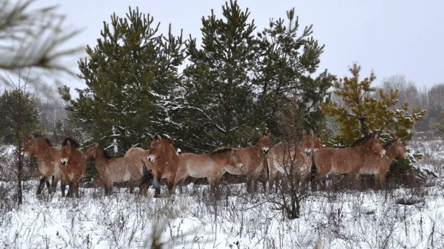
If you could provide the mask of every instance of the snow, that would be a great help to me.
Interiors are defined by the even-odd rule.
[[[223,184],[220,188],[222,193],[217,201],[210,197],[209,187],[205,185],[187,185],[183,194],[176,193],[173,197],[153,198],[154,190],[150,188],[148,196],[141,197],[129,193],[128,189],[115,187],[113,196],[103,196],[103,187],[95,188],[80,187],[80,199],[62,199],[60,192],[50,196],[44,191],[40,199],[35,196],[38,180],[24,182],[24,203],[19,207],[5,205],[7,199],[13,198],[15,184],[0,182],[0,197],[6,193],[6,198],[0,200],[0,248],[145,248],[151,246],[152,238],[158,236],[165,248],[316,248],[412,248],[444,248],[444,182],[439,178],[421,188],[400,188],[389,190],[364,190],[348,189],[340,191],[315,191],[302,201],[300,218],[289,220],[279,208],[269,200],[280,197],[275,192],[260,192],[256,194],[247,194],[245,183],[235,184]],[[420,139],[411,142],[410,148],[424,153],[424,159],[416,164],[418,168],[431,170],[436,172],[440,170],[444,152],[441,140],[424,141]],[[162,193],[166,193],[166,186],[162,186]]]
[[[409,248],[427,248],[433,245],[437,247],[444,244],[443,238],[444,228],[443,218],[444,212],[444,204],[443,191],[438,187],[428,187],[422,202],[412,205],[400,205],[395,202],[400,198],[415,196],[412,190],[401,189],[388,193],[384,191],[349,191],[335,194],[334,198],[328,193],[317,193],[303,203],[301,219],[288,220],[266,200],[265,193],[254,197],[243,192],[244,184],[230,185],[231,193],[238,193],[218,201],[216,205],[207,198],[207,186],[189,186],[184,194],[177,194],[172,198],[152,198],[152,188],[148,197],[140,197],[127,193],[126,189],[113,188],[117,193],[107,197],[102,196],[103,189],[82,189],[80,199],[66,199],[61,197],[59,193],[39,199],[34,196],[38,181],[25,182],[24,204],[20,207],[0,214],[0,245],[15,248],[38,248],[42,247],[57,248],[99,248],[138,248],[150,242],[153,232],[161,233],[160,240],[167,243],[167,248],[238,248],[269,248],[272,244],[279,248],[313,248],[316,243],[322,242],[322,248],[379,248],[385,243],[391,248],[405,246]]]

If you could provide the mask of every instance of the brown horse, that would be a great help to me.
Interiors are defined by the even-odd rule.
[[[157,135],[151,138],[153,139],[150,149],[147,151],[141,148],[136,147],[131,149],[126,152],[125,157],[129,157],[136,161],[144,163],[147,171],[151,171],[154,179],[154,183],[155,193],[154,197],[160,197],[160,181],[165,178],[167,182],[168,189],[170,193],[174,193],[174,183],[179,163],[179,157],[175,149],[172,144],[171,140],[168,136],[160,135],[162,136]]]
[[[314,164],[318,172],[318,177],[324,177],[327,173],[342,174],[346,174],[347,178],[358,178],[360,170],[368,160],[372,160],[374,158],[382,158],[386,152],[383,146],[377,138],[367,137],[357,141],[354,147],[340,148],[335,148],[327,147],[318,149],[314,153]]]
[[[243,165],[240,158],[232,148],[224,148],[216,150],[212,153],[208,153],[202,155],[190,153],[184,153],[179,156],[179,165],[175,180],[175,184],[180,183],[181,186],[188,175],[195,178],[206,178],[212,187],[213,187],[219,184],[221,179],[225,172],[229,172],[230,174],[239,175],[243,174],[242,169]]]
[[[24,149],[24,155],[28,157],[35,157],[38,161],[38,169],[42,177],[39,186],[37,190],[37,195],[39,195],[43,189],[46,182],[49,194],[51,191],[49,180],[51,176],[55,176],[55,179],[53,181],[53,190],[55,190],[54,182],[57,182],[59,178],[59,171],[61,152],[61,148],[56,148],[51,146],[49,139],[43,137],[37,134],[35,134],[30,136],[25,144]]]
[[[273,186],[275,180],[280,174],[287,175],[292,173],[304,178],[311,172],[312,162],[312,156],[314,151],[322,147],[322,141],[320,137],[315,137],[310,134],[307,135],[303,134],[299,141],[295,141],[291,142],[287,141],[281,142],[273,146],[271,149],[267,159],[268,165],[270,187]]]
[[[100,177],[104,184],[105,190],[105,194],[107,195],[112,193],[113,183],[118,182],[134,181],[139,183],[140,191],[141,194],[145,194],[147,190],[148,173],[142,163],[137,162],[133,162],[130,158],[126,157],[113,159],[104,151],[100,149],[97,144],[88,149],[85,153],[86,160],[94,160],[95,167],[99,173]]]
[[[261,173],[266,172],[266,157],[271,147],[271,140],[270,142],[271,133],[267,133],[269,134],[264,134],[260,136],[258,142],[256,142],[254,146],[252,146],[245,148],[234,148],[234,150],[239,156],[243,164],[243,171],[247,178],[247,190],[250,191],[251,187],[252,181],[256,179]],[[268,179],[268,176],[264,177]]]
[[[395,139],[385,145],[384,147],[386,151],[386,156],[381,158],[382,157],[372,157],[364,163],[364,165],[359,172],[359,174],[368,175],[373,175],[378,176],[379,181],[382,182],[385,180],[385,177],[389,170],[391,162],[396,158],[401,158],[405,159],[409,153],[402,144],[401,139]]]
[[[70,184],[70,188],[67,195],[69,197],[73,197],[74,193],[76,197],[80,197],[78,191],[79,187],[78,185],[82,176],[86,173],[86,158],[82,152],[78,150],[78,143],[74,140],[70,138],[65,138],[62,144],[61,153],[60,178],[62,183],[61,187],[62,191],[62,196],[64,196],[66,184]]]

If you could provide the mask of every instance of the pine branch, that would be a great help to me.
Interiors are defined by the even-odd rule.
[[[0,5],[2,10],[0,13],[0,39],[2,46],[0,46],[0,51],[3,55],[0,59],[0,69],[2,69],[14,72],[18,69],[30,67],[48,69],[54,71],[64,71],[74,76],[75,74],[65,66],[57,62],[59,58],[76,54],[81,51],[80,47],[72,49],[62,50],[58,50],[61,45],[79,33],[79,29],[65,33],[66,27],[62,26],[65,16],[54,12],[55,7],[50,7],[34,10],[30,10],[30,6],[35,0],[30,0],[14,4],[7,0],[0,0]],[[0,79],[7,84],[5,80],[0,75]]]

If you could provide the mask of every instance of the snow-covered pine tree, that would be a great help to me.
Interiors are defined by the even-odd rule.
[[[313,25],[305,27],[301,33],[299,29],[299,18],[295,14],[294,8],[286,12],[287,19],[270,20],[270,28],[266,28],[259,34],[261,55],[258,59],[253,82],[256,90],[258,102],[262,108],[262,116],[266,118],[267,124],[275,135],[282,133],[282,124],[287,122],[285,110],[296,108],[295,113],[291,112],[297,116],[295,126],[300,130],[312,130],[319,135],[326,129],[325,116],[320,110],[320,103],[330,96],[328,92],[334,77],[325,70],[315,77],[313,76],[320,64],[320,57],[324,50],[325,45],[320,45],[318,41],[313,38]]]
[[[138,9],[130,10],[124,19],[112,14],[110,23],[104,22],[104,27],[97,45],[93,49],[87,45],[86,51],[90,57],[84,60],[79,61],[80,77],[85,80],[87,87],[83,89],[76,89],[79,95],[78,99],[70,101],[68,109],[70,118],[78,122],[92,134],[91,143],[99,143],[113,155],[114,138],[118,146],[118,154],[122,155],[130,148],[135,145],[149,145],[150,135],[166,133],[172,129],[168,117],[168,110],[164,109],[171,107],[173,92],[180,78],[177,68],[184,60],[182,36],[176,37],[171,34],[171,27],[167,37],[157,33],[160,24],[155,25],[154,20],[150,15],[140,13]],[[65,90],[65,99],[70,99]]]
[[[187,47],[190,63],[184,71],[186,78],[184,82],[185,102],[175,116],[184,124],[189,144],[183,148],[196,148],[201,151],[208,151],[220,146],[245,146],[259,132],[271,132],[273,138],[280,138],[284,133],[280,126],[287,106],[294,97],[298,95],[298,126],[302,130],[315,127],[321,132],[325,117],[319,110],[319,103],[324,100],[333,77],[325,71],[315,78],[311,77],[320,63],[319,59],[324,47],[311,37],[311,27],[305,29],[301,35],[297,36],[298,22],[293,10],[288,12],[288,27],[284,20],[271,21],[269,29],[255,35],[256,25],[249,18],[250,14],[247,8],[244,12],[235,1],[228,1],[222,8],[222,18],[217,18],[213,10],[209,16],[202,18],[202,45],[199,49],[195,39],[190,39]]]

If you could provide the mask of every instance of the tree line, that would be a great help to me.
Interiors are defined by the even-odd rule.
[[[322,135],[327,145],[351,144],[361,136],[380,134],[386,141],[397,136],[405,142],[411,138],[412,130],[427,131],[434,127],[444,131],[441,117],[443,84],[435,85],[430,90],[419,89],[404,76],[397,75],[384,79],[380,88],[371,87],[377,76],[372,72],[368,78],[359,79],[360,67],[356,62],[350,68],[351,76],[338,79],[326,69],[319,71],[320,57],[326,47],[313,37],[313,25],[301,28],[294,9],[287,11],[285,18],[271,19],[268,27],[259,30],[250,16],[250,10],[241,8],[237,1],[227,1],[222,7],[222,16],[217,16],[212,9],[209,15],[201,18],[201,42],[192,36],[175,35],[171,31],[171,24],[167,34],[159,34],[159,25],[151,15],[131,8],[124,18],[113,14],[109,22],[105,22],[96,45],[85,47],[89,57],[79,61],[80,77],[86,82],[86,89],[75,89],[80,97],[72,99],[69,87],[60,87],[58,91],[63,100],[51,96],[28,67],[54,71],[69,71],[54,59],[75,53],[78,49],[56,52],[59,45],[79,32],[75,31],[59,34],[61,22],[52,23],[64,16],[56,14],[53,7],[27,12],[32,0],[15,5],[3,0],[4,11],[0,28],[3,41],[21,44],[30,39],[40,39],[33,32],[37,30],[55,32],[47,47],[31,49],[39,53],[27,53],[28,50],[12,49],[7,53],[15,54],[0,62],[4,73],[0,78],[7,88],[0,97],[1,131],[2,144],[18,144],[19,149],[25,134],[36,132],[46,134],[57,145],[67,136],[74,137],[86,147],[96,142],[114,156],[120,156],[132,146],[149,147],[150,135],[167,134],[173,139],[175,147],[187,152],[202,153],[224,146],[243,147],[250,145],[255,136],[264,132],[271,133],[275,143],[296,130],[311,130],[317,135]],[[30,94],[28,86],[32,86],[36,95]]]
[[[105,22],[100,38],[94,47],[86,46],[89,57],[79,61],[80,76],[88,86],[84,89],[76,89],[79,97],[72,100],[69,87],[59,88],[60,93],[66,101],[66,119],[61,122],[51,113],[52,107],[39,107],[46,133],[61,132],[62,126],[77,130],[78,137],[86,144],[99,143],[111,153],[117,155],[136,145],[146,147],[150,136],[157,134],[169,134],[182,151],[205,152],[221,146],[246,146],[251,138],[260,132],[271,132],[276,140],[288,135],[282,124],[287,122],[288,113],[292,113],[294,126],[301,130],[313,130],[315,134],[334,137],[339,129],[350,130],[349,124],[342,127],[338,119],[334,122],[326,116],[339,116],[333,109],[321,108],[321,103],[337,102],[339,107],[344,106],[344,99],[350,98],[332,90],[331,86],[340,89],[346,86],[348,79],[340,82],[326,70],[316,75],[324,48],[313,36],[313,25],[300,29],[299,20],[293,9],[286,12],[286,18],[271,19],[268,27],[258,31],[248,9],[242,9],[235,0],[222,5],[222,17],[217,17],[212,9],[210,15],[202,17],[202,39],[200,43],[191,36],[186,40],[182,34],[175,36],[170,29],[167,35],[159,34],[159,25],[152,16],[130,8],[125,17],[120,17],[113,14],[110,22]],[[418,90],[412,82],[407,82],[406,77],[398,75],[383,79],[382,90],[391,97],[386,102],[391,110],[403,110],[405,103],[410,103],[409,109],[428,110],[415,120],[415,129],[423,131],[430,129],[431,124],[441,120],[439,90],[441,85],[435,86],[427,92]],[[365,123],[350,119],[347,121],[357,133],[342,141],[350,144],[360,136],[358,130],[367,132],[386,127],[361,127]],[[355,88],[356,94],[379,100],[378,88]],[[407,117],[411,110],[399,116]],[[405,130],[414,128],[404,125]],[[59,111],[59,115],[64,115],[65,111]]]

